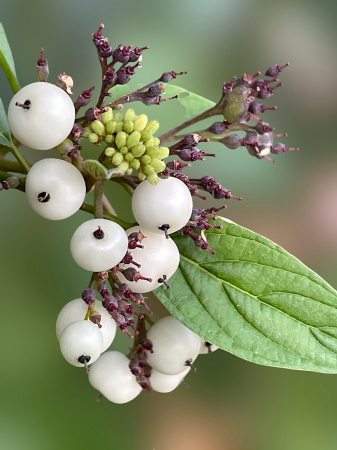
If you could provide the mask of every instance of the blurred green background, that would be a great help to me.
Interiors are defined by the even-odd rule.
[[[278,106],[278,110],[266,112],[263,118],[275,127],[277,132],[287,132],[290,137],[280,140],[293,147],[300,147],[300,152],[276,156],[274,164],[250,157],[244,147],[234,151],[212,143],[200,147],[217,153],[217,158],[195,163],[187,173],[194,176],[213,175],[236,195],[244,197],[244,202],[228,201],[224,216],[277,242],[336,287],[337,213],[336,140],[337,74],[337,2],[325,0],[271,2],[267,0],[196,0],[146,1],[70,0],[48,1],[0,0],[0,19],[6,29],[15,59],[18,76],[22,86],[34,81],[40,45],[44,47],[51,71],[49,82],[56,82],[58,74],[65,72],[74,78],[74,97],[94,84],[99,90],[100,70],[91,36],[104,21],[105,33],[114,49],[120,44],[151,47],[144,53],[143,66],[133,78],[132,84],[152,81],[167,70],[188,71],[188,75],[178,78],[174,83],[216,101],[220,98],[223,82],[245,73],[263,72],[272,64],[292,63],[280,76],[284,84],[265,104]],[[89,281],[89,274],[75,265],[69,251],[69,241],[76,227],[90,217],[83,211],[61,222],[51,222],[37,216],[28,206],[22,193],[14,191],[1,192],[0,259],[2,315],[1,323],[0,450],[113,449],[138,450],[283,450],[316,449],[335,450],[337,446],[335,416],[337,397],[337,376],[268,368],[248,363],[222,351],[197,359],[198,372],[187,377],[189,388],[180,387],[171,394],[144,393],[127,405],[113,405],[106,400],[96,403],[97,392],[89,385],[85,371],[70,366],[62,359],[55,334],[55,319],[65,303],[80,296]],[[148,108],[135,105],[137,113],[144,112],[161,122],[160,133],[168,130],[183,120],[184,110],[178,103],[172,101]],[[131,219],[129,197],[111,182],[107,194],[121,217]],[[55,151],[39,152],[23,149],[30,162],[56,155]],[[6,106],[12,97],[6,78],[0,73],[1,96]],[[126,351],[131,342],[119,332],[111,348]],[[156,318],[166,314],[163,307],[151,301]],[[86,151],[85,156],[99,154],[95,149]],[[207,206],[214,205],[209,197]]]

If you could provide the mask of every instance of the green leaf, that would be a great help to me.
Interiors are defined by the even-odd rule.
[[[215,255],[196,247],[188,236],[178,236],[174,238],[181,254],[181,262],[178,270],[170,280],[171,289],[161,287],[154,292],[173,315],[200,336],[239,357],[260,364],[291,369],[306,370],[328,373],[337,373],[337,292],[320,277],[293,256],[271,241],[245,228],[218,218],[216,223],[222,225],[223,229],[212,229],[206,233],[209,246],[215,250]]]
[[[9,141],[11,141],[11,134],[8,122],[7,117],[1,98],[0,99],[0,133]]]
[[[130,93],[130,89],[128,85],[117,85],[109,90],[109,91],[112,95],[113,102],[114,101]]]
[[[100,179],[107,179],[108,174],[108,170],[99,162],[95,160],[87,160],[82,163],[82,168],[87,172],[91,175],[90,176],[97,180]]]
[[[17,93],[20,89],[19,83],[17,79],[14,62],[13,57],[6,35],[3,25],[0,22],[0,64],[4,71],[14,93]]]
[[[164,84],[165,92],[169,98],[179,94],[179,98],[178,100],[185,108],[185,118],[189,119],[194,116],[198,115],[216,105],[214,102],[180,87],[169,84]]]

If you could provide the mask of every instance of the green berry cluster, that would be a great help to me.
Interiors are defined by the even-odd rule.
[[[102,114],[100,120],[93,121],[90,126],[85,128],[83,137],[87,138],[90,142],[99,145],[105,141],[108,145],[100,160],[108,169],[116,167],[120,168],[126,175],[131,175],[134,169],[138,172],[138,176],[141,181],[148,179],[150,183],[154,185],[158,183],[158,173],[160,173],[165,169],[166,165],[163,159],[169,156],[169,149],[166,147],[160,147],[160,140],[152,135],[159,129],[159,122],[156,120],[148,121],[148,117],[144,114],[137,116],[133,109],[128,109],[125,113],[117,112],[113,113],[112,108],[107,108],[107,111]]]

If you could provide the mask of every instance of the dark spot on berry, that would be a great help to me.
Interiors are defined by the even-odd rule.
[[[41,203],[45,203],[49,202],[50,198],[50,195],[46,192],[40,192],[42,193],[38,194],[38,201]]]

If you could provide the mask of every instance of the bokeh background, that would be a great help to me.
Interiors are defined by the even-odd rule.
[[[178,78],[174,83],[216,101],[220,97],[223,82],[245,73],[263,72],[272,64],[292,63],[280,76],[284,84],[266,104],[278,106],[278,110],[266,112],[263,117],[277,129],[290,135],[283,142],[300,150],[275,157],[275,164],[252,158],[243,147],[233,152],[219,144],[207,143],[203,148],[217,153],[216,161],[196,162],[187,174],[195,176],[213,175],[235,194],[244,198],[243,202],[229,201],[224,216],[277,242],[336,287],[337,215],[336,119],[337,97],[337,3],[332,0],[306,0],[275,2],[264,0],[173,0],[169,2],[150,0],[66,0],[50,1],[0,0],[0,19],[6,29],[15,60],[21,86],[36,81],[35,68],[40,46],[44,46],[51,72],[48,82],[56,82],[58,74],[65,72],[74,78],[74,98],[85,89],[100,84],[100,70],[91,37],[101,22],[106,23],[104,33],[114,48],[119,44],[151,47],[144,53],[143,67],[134,77],[133,84],[150,82],[167,70],[188,71],[188,75]],[[180,387],[171,394],[143,393],[128,405],[115,405],[106,400],[96,403],[97,392],[89,385],[85,371],[70,366],[62,359],[55,334],[55,319],[64,304],[79,296],[89,281],[89,274],[75,265],[69,251],[69,241],[76,227],[90,217],[83,211],[61,222],[51,222],[37,216],[28,206],[22,193],[15,190],[1,193],[0,233],[1,325],[0,450],[118,449],[131,450],[283,450],[316,449],[335,450],[337,446],[336,410],[337,376],[284,370],[258,366],[221,351],[197,359],[198,372],[187,377],[189,388]],[[151,118],[159,118],[162,133],[183,120],[183,108],[173,101],[148,108],[135,105],[136,113],[145,111]],[[117,186],[107,183],[109,198],[122,218],[132,220],[129,197]],[[0,94],[6,106],[12,97],[6,78],[0,72]],[[56,155],[55,151],[39,152],[23,149],[30,162]],[[131,342],[119,332],[111,348],[126,351]],[[150,301],[156,318],[168,314],[158,302]],[[87,150],[85,156],[99,154],[96,149]],[[209,197],[207,206],[214,205]]]

